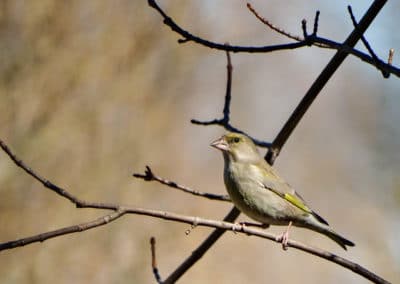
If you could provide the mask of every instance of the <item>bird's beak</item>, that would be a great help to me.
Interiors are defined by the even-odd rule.
[[[230,150],[228,143],[225,141],[224,137],[222,137],[212,142],[210,145],[211,146],[215,148],[225,152]]]

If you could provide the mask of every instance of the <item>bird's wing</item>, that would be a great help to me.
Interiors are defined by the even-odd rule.
[[[295,206],[305,212],[314,215],[321,223],[328,224],[326,220],[325,220],[320,216],[308,207],[306,203],[302,197],[286,182],[277,174],[275,170],[271,167],[264,161],[262,161],[261,164],[255,166],[261,173],[257,176],[261,177],[260,184],[265,188],[273,192],[291,204]]]

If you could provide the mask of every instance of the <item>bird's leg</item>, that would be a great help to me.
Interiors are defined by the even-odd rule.
[[[292,221],[290,221],[287,227],[285,232],[280,235],[276,237],[276,241],[281,242],[282,244],[282,248],[283,250],[287,250],[287,243],[289,239],[289,231],[292,224]]]

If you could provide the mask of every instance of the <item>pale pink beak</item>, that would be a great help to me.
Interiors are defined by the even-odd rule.
[[[211,146],[222,151],[229,151],[230,149],[228,144],[225,140],[224,137],[222,137],[212,142],[210,145]]]

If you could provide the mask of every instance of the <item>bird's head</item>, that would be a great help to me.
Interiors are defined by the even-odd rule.
[[[224,157],[234,161],[245,162],[257,162],[261,158],[255,145],[251,139],[245,135],[239,133],[229,132],[218,139],[211,143],[211,146],[223,152]]]

